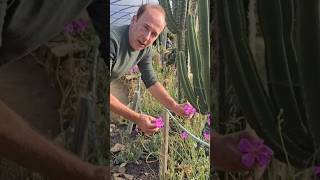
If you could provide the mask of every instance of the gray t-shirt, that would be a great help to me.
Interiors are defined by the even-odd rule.
[[[148,88],[156,83],[157,81],[152,65],[152,56],[151,47],[148,47],[140,51],[135,51],[130,47],[129,40],[129,24],[124,26],[111,26],[110,31],[110,63],[111,81],[119,78],[125,74],[129,69],[135,65],[138,65],[139,69],[141,73],[141,77],[146,87]]]

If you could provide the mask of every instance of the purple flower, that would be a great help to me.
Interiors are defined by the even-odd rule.
[[[180,133],[180,137],[184,140],[188,138],[189,134],[186,132],[184,131]]]
[[[68,34],[72,34],[74,31],[72,24],[70,24],[64,27],[64,32]]]
[[[320,175],[320,164],[319,166],[315,166],[313,167],[314,171],[314,173],[317,177],[318,176]]]
[[[85,21],[81,19],[77,20],[79,21],[75,21],[74,20],[73,25],[77,31],[79,33],[84,32],[86,30],[88,23]]]
[[[87,29],[88,24],[89,23],[85,21],[82,19],[78,19],[80,20],[75,20],[73,21],[64,28],[64,32],[68,34],[82,33],[83,32]]]
[[[272,157],[273,153],[272,149],[271,149],[267,146],[263,144],[263,140],[256,140],[252,142],[245,138],[242,138],[239,143],[238,145],[238,149],[243,153],[242,158],[242,162],[245,166],[250,167],[252,167],[256,161],[261,167],[267,166],[269,163]]]
[[[205,131],[203,134],[205,140],[209,141],[210,139],[210,131]]]
[[[211,118],[211,113],[209,113],[207,118],[207,122],[210,127],[212,116]]]
[[[158,117],[160,118],[156,118],[154,124],[155,122],[156,127],[159,128],[163,128],[164,124],[162,117]]]
[[[133,67],[129,69],[129,73],[133,74],[138,73],[139,73],[139,69],[137,65],[133,66]]]
[[[183,108],[186,115],[190,117],[192,117],[196,112],[196,110],[193,106],[189,104],[185,104]]]

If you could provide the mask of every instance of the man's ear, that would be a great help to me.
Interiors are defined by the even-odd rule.
[[[131,23],[135,23],[137,20],[137,15],[134,15],[131,20]]]

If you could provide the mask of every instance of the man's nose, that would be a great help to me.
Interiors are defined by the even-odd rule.
[[[149,31],[145,31],[143,38],[145,39],[143,39],[144,41],[145,42],[149,41],[151,36],[151,32]]]

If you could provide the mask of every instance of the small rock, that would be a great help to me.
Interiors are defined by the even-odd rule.
[[[124,150],[125,146],[125,145],[117,143],[109,150],[113,153],[118,152]]]
[[[115,128],[116,128],[115,124],[110,124],[110,132],[112,133]]]
[[[113,176],[114,180],[133,180],[134,178],[134,176],[132,175],[127,174],[123,173],[114,173]]]
[[[127,164],[128,163],[123,163],[119,166],[121,167],[125,167]]]
[[[127,178],[129,180],[133,180],[134,176],[133,175],[125,174],[124,173],[125,178]]]
[[[118,172],[123,173],[125,173],[126,169],[127,168],[119,166],[118,171]]]
[[[119,173],[114,173],[113,175],[113,179],[116,180],[125,180],[125,178],[121,176],[123,174]]]

